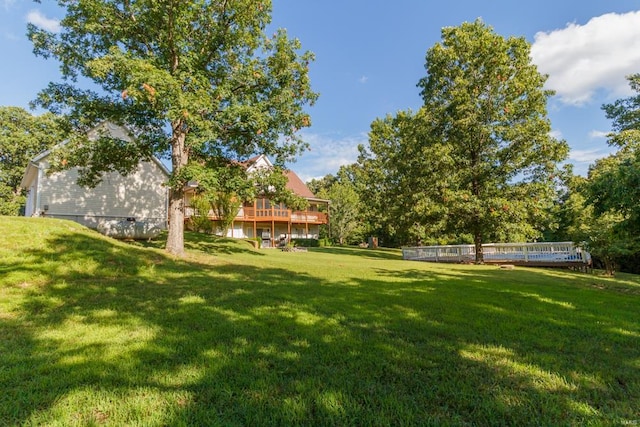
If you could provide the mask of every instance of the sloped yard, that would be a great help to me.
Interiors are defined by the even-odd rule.
[[[640,279],[630,275],[613,279],[562,271],[433,264],[402,261],[400,251],[345,248],[317,248],[305,253],[255,250],[248,243],[188,234],[189,257],[181,261],[166,256],[159,248],[163,243],[129,244],[113,241],[66,221],[0,217],[0,421],[2,425],[432,425],[530,425],[639,424],[640,416]]]

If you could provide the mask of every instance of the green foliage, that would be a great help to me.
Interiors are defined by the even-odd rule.
[[[328,238],[321,238],[317,240],[318,242],[319,247],[327,247],[332,246],[332,243],[330,239]]]
[[[594,222],[589,242],[592,252],[602,257],[611,272],[618,260],[640,253],[640,94],[602,106],[608,118],[612,120],[614,132],[609,135],[610,144],[619,147],[618,152],[599,160],[590,167],[588,180],[584,187],[585,202],[593,212]],[[640,92],[640,75],[629,76],[630,87],[636,92]]]
[[[330,228],[331,238],[341,245],[354,243],[362,240],[364,227],[364,223],[362,213],[365,208],[361,201],[354,182],[350,178],[349,171],[354,169],[355,165],[341,167],[336,177],[328,175],[321,180],[312,181],[311,185],[316,190],[315,194],[319,197],[330,200],[329,208]]]
[[[527,240],[540,236],[543,229],[549,226],[548,208],[554,203],[557,166],[568,154],[567,143],[550,138],[550,124],[546,114],[546,102],[551,93],[543,88],[545,77],[539,74],[529,55],[530,47],[524,38],[504,38],[480,21],[442,29],[442,41],[428,50],[426,58],[427,75],[419,83],[425,105],[416,113],[403,111],[372,123],[368,148],[362,148],[359,162],[363,166],[370,193],[365,199],[374,206],[379,224],[401,241],[463,240],[470,236],[476,245],[477,262],[482,262],[481,244],[488,241]]]
[[[211,223],[208,217],[209,210],[217,219],[218,224],[223,236],[226,235],[243,202],[255,199],[256,188],[254,182],[248,174],[245,167],[235,162],[231,162],[226,159],[216,157],[191,162],[183,170],[183,175],[182,179],[197,183],[195,203],[199,205],[198,209],[202,211],[207,212],[207,220]],[[210,229],[214,229],[211,224]]]
[[[319,240],[317,239],[296,238],[292,238],[290,243],[294,246],[305,247],[309,248],[310,247],[319,247],[320,245]]]
[[[361,203],[358,194],[350,183],[338,182],[331,186],[326,198],[331,200],[329,207],[331,222],[331,229],[332,235],[337,239],[338,244],[342,245],[352,240],[358,229],[361,225],[360,220]]]
[[[586,202],[593,213],[592,234],[589,239],[590,248],[593,253],[602,257],[607,266],[607,270],[612,271],[619,258],[640,252],[640,144],[625,145],[616,153],[598,161],[590,168],[588,181],[585,187]]]
[[[286,188],[288,178],[284,169],[276,165],[276,166],[270,169],[263,168],[251,172],[251,178],[254,184],[258,196],[264,197],[275,203],[282,203],[290,209],[295,210],[305,210],[308,206],[308,201],[303,197],[299,196],[292,191]]]
[[[592,215],[592,211],[587,206],[583,190],[587,180],[581,176],[573,174],[573,166],[567,163],[561,175],[562,184],[558,188],[556,197],[557,201],[549,210],[550,215],[556,219],[554,227],[546,230],[543,235],[544,241],[566,241],[581,242],[586,241],[587,231]]]
[[[436,151],[443,147],[427,143],[425,138],[430,138],[430,132],[423,132],[423,124],[431,122],[426,116],[427,110],[422,110],[416,114],[410,111],[402,112],[374,121],[371,126],[368,147],[360,147],[359,165],[361,169],[360,177],[364,184],[359,190],[361,200],[366,200],[365,212],[372,231],[384,238],[386,242],[398,245],[443,232],[440,220],[441,210],[434,200],[440,189],[439,183],[444,182],[433,177],[441,174],[445,178],[447,171],[446,156]],[[430,146],[429,150],[424,146]]]
[[[94,185],[104,170],[116,170],[127,173],[138,160],[157,154],[170,155],[172,164],[170,213],[171,219],[167,250],[180,255],[183,250],[182,221],[184,213],[181,208],[185,181],[181,170],[189,164],[190,156],[197,158],[220,157],[242,160],[258,153],[273,156],[280,166],[308,147],[297,134],[299,129],[310,126],[310,118],[303,108],[315,102],[318,95],[311,90],[307,67],[314,57],[310,52],[299,53],[300,43],[281,30],[268,37],[265,32],[271,18],[271,2],[267,0],[210,0],[197,2],[177,1],[58,0],[58,4],[67,11],[58,35],[29,24],[29,33],[36,55],[55,58],[60,61],[65,82],[51,84],[40,93],[36,104],[64,114],[80,135],[105,119],[126,126],[131,130],[134,140],[123,145],[104,137],[91,142],[79,135],[68,146],[68,166],[80,166],[82,179]],[[96,83],[98,91],[79,88],[75,83],[77,77],[83,77]]]
[[[21,181],[29,161],[39,153],[50,148],[55,144],[62,142],[65,137],[64,128],[54,115],[48,113],[40,116],[34,116],[20,107],[0,107],[0,215],[17,215],[25,202],[25,190],[20,188]]]
[[[634,74],[627,77],[632,91],[636,92],[636,95],[617,100],[612,104],[606,104],[602,106],[607,118],[612,120],[612,127],[613,133],[609,136],[612,138],[611,143],[618,145],[623,145],[624,138],[618,139],[628,131],[640,131],[640,74]]]
[[[629,235],[621,231],[619,227],[621,220],[621,216],[611,213],[607,213],[599,215],[593,215],[589,224],[587,238],[585,241],[587,250],[601,261],[607,274],[612,275],[614,274],[618,264],[617,260],[622,256],[629,254]]]
[[[214,232],[214,224],[209,217],[209,213],[211,208],[211,203],[207,197],[197,194],[190,199],[190,205],[193,211],[189,220],[189,228],[196,231],[210,234]]]
[[[591,169],[590,178],[572,175],[571,167],[567,168],[563,190],[559,196],[557,205],[552,209],[552,214],[558,217],[558,228],[545,234],[545,239],[549,241],[572,241],[582,246],[591,253],[597,266],[602,266],[608,275],[613,275],[618,268],[634,255],[630,239],[634,239],[634,234],[629,232],[622,226],[623,218],[620,214],[612,211],[596,212],[591,200],[593,190],[601,185],[597,179],[590,179],[598,175],[598,166],[608,162],[600,159]]]
[[[333,174],[329,174],[324,177],[319,179],[315,179],[315,178],[308,182],[306,184],[309,189],[313,194],[318,195],[322,193],[320,192],[325,192],[329,190],[332,185],[337,182],[337,178]]]

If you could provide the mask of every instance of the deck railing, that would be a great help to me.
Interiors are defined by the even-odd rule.
[[[572,242],[541,242],[539,243],[495,243],[483,244],[483,257],[485,263],[507,263],[527,265],[569,265],[574,264],[591,265],[591,255]],[[402,248],[404,260],[411,260],[441,262],[475,262],[475,245],[447,245],[445,246],[434,246],[406,247]]]
[[[293,211],[289,209],[270,208],[268,209],[258,209],[251,207],[242,207],[236,216],[236,220],[257,221],[290,221],[293,223],[327,224],[327,214],[322,212],[312,211]],[[191,207],[185,207],[185,217],[188,218],[194,215],[195,210]],[[209,211],[208,216],[211,220],[216,220],[217,218],[213,211]]]

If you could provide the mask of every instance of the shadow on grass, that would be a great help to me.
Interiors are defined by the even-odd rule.
[[[3,339],[0,345],[0,378],[6,392],[0,399],[0,420],[9,424],[98,424],[217,425],[314,425],[467,424],[550,425],[633,420],[640,406],[637,299],[631,301],[593,289],[550,284],[547,273],[489,270],[407,268],[398,271],[375,263],[398,259],[391,254],[369,260],[378,277],[358,280],[360,286],[349,286],[278,266],[259,268],[246,264],[201,264],[168,258],[159,252],[115,243],[87,233],[50,237],[46,248],[28,253],[28,262],[0,268],[46,277],[46,282],[38,286],[7,285],[16,298],[16,310],[0,318]],[[370,252],[328,247],[329,254],[369,258]],[[206,240],[193,243],[198,249],[215,253],[224,241]]]
[[[195,250],[216,255],[216,253],[233,254],[241,253],[261,256],[263,254],[254,248],[250,242],[242,239],[237,239],[225,238],[208,234],[192,232],[185,232],[185,249]],[[148,241],[128,242],[133,246],[162,249],[166,246],[166,232],[161,234],[158,238]]]
[[[339,255],[356,256],[364,258],[373,259],[402,260],[402,253],[396,249],[386,249],[382,248],[374,249],[367,249],[351,247],[342,247],[330,246],[332,247],[312,248],[312,250],[332,254]]]

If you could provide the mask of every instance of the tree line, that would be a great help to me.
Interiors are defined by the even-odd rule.
[[[640,94],[602,107],[613,124],[608,143],[617,148],[617,152],[592,164],[586,177],[577,176],[566,162],[569,150],[567,142],[553,138],[546,110],[547,99],[554,94],[543,88],[546,76],[540,74],[530,60],[528,43],[522,38],[503,38],[482,22],[478,21],[442,30],[442,41],[427,51],[426,59],[427,75],[418,83],[424,103],[418,111],[403,111],[377,119],[372,123],[367,144],[359,147],[360,154],[356,163],[341,168],[338,173],[310,182],[310,188],[331,201],[331,236],[340,243],[359,243],[374,234],[387,246],[475,243],[477,263],[483,261],[482,244],[490,242],[573,241],[584,245],[610,274],[618,267],[640,273]],[[640,74],[627,77],[633,90],[640,93]]]

